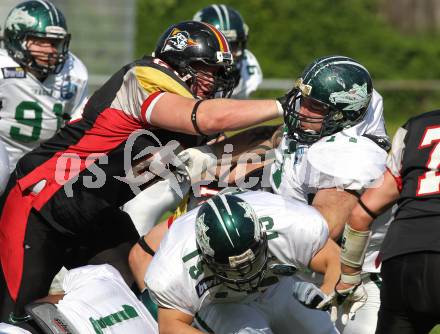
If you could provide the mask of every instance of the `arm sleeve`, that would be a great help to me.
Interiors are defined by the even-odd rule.
[[[401,177],[402,160],[405,149],[405,139],[407,131],[404,127],[400,127],[397,131],[393,139],[392,148],[388,156],[387,161],[387,167],[396,179]]]

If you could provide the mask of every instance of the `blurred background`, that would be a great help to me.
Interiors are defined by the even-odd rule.
[[[290,87],[294,79],[299,76],[305,66],[319,56],[337,54],[353,57],[366,66],[372,75],[374,86],[384,96],[384,111],[390,136],[409,116],[440,107],[440,0],[335,0],[331,1],[317,0],[266,0],[228,1],[222,1],[239,11],[250,28],[248,47],[257,57],[261,65],[265,80],[260,90],[252,96],[258,98],[278,96]],[[72,36],[71,50],[81,58],[88,68],[92,92],[123,65],[152,51],[158,38],[170,24],[191,18],[196,11],[213,2],[202,0],[52,0],[64,13]],[[20,1],[12,0],[0,0],[0,21],[2,25],[10,9]]]

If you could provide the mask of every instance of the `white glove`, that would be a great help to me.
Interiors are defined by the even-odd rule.
[[[338,315],[338,307],[340,306],[342,309],[341,321],[343,325],[347,324],[348,320],[353,318],[357,310],[358,310],[366,303],[368,295],[362,283],[359,284],[347,289],[341,290],[335,290],[315,308],[326,310],[331,309],[331,321],[336,322]]]
[[[305,306],[309,308],[316,308],[321,302],[328,297],[315,285],[313,283],[301,281],[296,281],[293,285],[293,295],[297,300]]]
[[[187,149],[179,153],[177,156],[183,163],[187,174],[190,178],[192,183],[201,179],[202,179],[202,174],[210,170],[217,165],[217,159],[212,149],[209,145],[204,145],[206,146],[201,146]]]

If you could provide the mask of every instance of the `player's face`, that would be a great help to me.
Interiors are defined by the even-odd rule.
[[[322,122],[324,118],[329,112],[328,106],[320,102],[313,99],[302,97],[300,105],[300,116],[301,121],[300,125],[303,130],[311,130],[317,132],[321,130],[322,126]]]
[[[215,66],[210,66],[203,63],[196,63],[191,66],[196,72],[196,81],[191,88],[194,94],[202,99],[206,98],[210,96],[215,87],[215,75],[220,68]]]
[[[242,49],[240,48],[240,44],[237,42],[228,42],[230,46],[232,55],[233,55],[234,62],[237,60],[241,59],[241,58],[243,55]]]
[[[28,37],[27,42],[27,48],[31,54],[34,58],[36,63],[43,66],[52,65],[56,65],[58,51],[58,47],[61,42],[59,39],[55,39],[32,37]]]

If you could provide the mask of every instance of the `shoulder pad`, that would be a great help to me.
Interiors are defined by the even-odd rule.
[[[17,78],[25,78],[26,76],[26,72],[15,60],[10,57],[5,49],[0,49],[0,79]]]
[[[76,79],[74,80],[79,80],[83,82],[87,82],[88,80],[88,72],[86,67],[80,59],[76,56],[73,53],[69,52],[67,59],[63,67],[63,69],[61,73],[65,74],[66,73],[70,73],[68,74]]]
[[[374,142],[367,138],[362,136],[352,137],[341,134],[336,135],[323,138],[310,147],[308,153],[307,158],[312,167],[321,173],[326,175],[331,178],[339,180],[335,183],[342,184],[360,183],[359,187],[367,184],[381,176],[385,169],[387,153]]]

